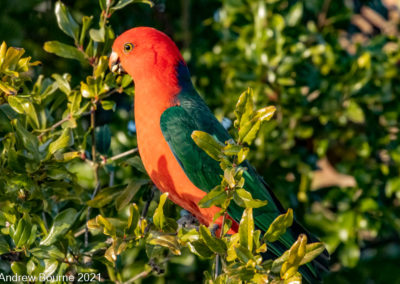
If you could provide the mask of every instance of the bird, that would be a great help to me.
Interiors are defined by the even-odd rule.
[[[134,113],[139,154],[146,170],[156,187],[163,192],[168,192],[168,199],[194,215],[200,223],[208,226],[213,223],[213,218],[219,211],[218,207],[202,208],[197,204],[211,189],[220,184],[222,171],[218,162],[196,145],[191,136],[194,131],[204,131],[224,142],[232,138],[228,132],[216,118],[196,90],[192,82],[188,68],[177,46],[171,38],[159,30],[149,27],[135,27],[124,32],[114,40],[109,60],[109,66],[112,72],[129,74],[132,78],[135,86]],[[255,198],[269,201],[266,206],[254,210],[254,221],[256,228],[265,232],[276,217],[286,212],[268,185],[249,163],[245,160],[244,165],[246,169],[243,175],[245,179],[244,187]],[[275,257],[279,256],[291,246],[300,234],[305,234],[313,241],[318,241],[294,220],[293,224],[279,240],[268,245],[268,253]],[[320,272],[327,269],[327,251],[299,270],[308,282],[315,283],[320,279]],[[229,233],[237,232],[243,209],[232,201],[227,212],[233,223]],[[221,227],[221,217],[214,222]]]

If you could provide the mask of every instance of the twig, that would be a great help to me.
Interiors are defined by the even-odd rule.
[[[154,191],[156,187],[154,187],[156,186],[152,187],[150,196],[145,205],[145,206],[142,211],[141,218],[142,219],[144,219],[147,215],[148,210],[151,202],[154,196]]]
[[[43,131],[39,136],[38,134],[38,139],[41,140],[41,139],[45,134],[46,133],[55,129],[61,125],[65,122],[69,121],[72,117],[71,114],[68,114],[66,117],[52,125],[51,127],[44,130]]]
[[[60,126],[65,122],[66,122],[72,118],[72,115],[70,114],[69,113],[66,117],[52,125],[52,126],[46,129],[42,130],[40,135],[38,135],[38,139],[40,140],[46,133],[55,129]],[[91,114],[91,111],[86,112],[82,113],[80,117],[83,117],[88,115]]]
[[[218,254],[216,255],[215,264],[215,273],[214,278],[216,279],[220,273],[220,255]],[[226,218],[227,213],[225,212],[224,212],[222,221],[220,231],[220,235],[219,237],[221,240],[224,235],[224,226]]]
[[[318,16],[318,27],[321,28],[326,24],[326,19],[327,15],[331,2],[331,0],[325,0],[323,4],[322,11]]]
[[[149,268],[140,273],[136,275],[127,281],[123,283],[126,284],[127,284],[135,282],[135,281],[148,276],[148,274],[150,274],[152,270],[153,269]]]
[[[95,183],[95,187],[91,197],[91,200],[93,200],[101,186],[99,176],[99,164],[96,159],[96,143],[95,124],[95,120],[96,102],[92,99],[91,114],[90,112],[91,118],[90,122],[91,121],[90,125],[92,133],[92,144],[91,148],[92,152],[92,159],[93,163],[92,163],[94,174]],[[90,219],[91,207],[88,207],[86,219],[85,230],[85,247],[89,246],[88,245],[88,228],[87,224]]]
[[[114,161],[129,155],[136,153],[138,150],[138,148],[134,148],[134,149],[129,150],[125,152],[121,153],[109,158],[105,158],[105,161],[102,163],[110,161]]]
[[[220,255],[218,254],[216,255],[215,264],[215,272],[214,277],[216,280],[219,275],[219,263]]]

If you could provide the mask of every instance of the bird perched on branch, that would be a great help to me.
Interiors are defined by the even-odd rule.
[[[193,86],[187,66],[175,43],[165,34],[155,29],[146,27],[138,27],[126,31],[115,40],[110,58],[110,67],[113,72],[126,72],[132,77],[135,86],[134,110],[139,152],[145,168],[155,185],[163,192],[168,192],[170,200],[192,213],[201,223],[207,225],[211,224],[214,216],[220,210],[216,207],[200,208],[197,204],[209,191],[220,183],[221,170],[218,162],[210,157],[196,145],[190,135],[196,130],[207,132],[223,142],[232,138],[213,115]],[[246,165],[247,169],[243,175],[245,182],[244,188],[255,198],[268,201],[268,205],[257,209],[254,214],[255,227],[265,232],[276,217],[285,212],[269,187],[250,165]],[[305,233],[312,240],[316,240],[299,225],[295,221],[293,225],[278,241],[269,244],[268,251],[278,257],[291,246],[300,234]],[[326,266],[324,256],[320,256],[301,270],[304,278],[313,283],[318,278],[320,269]],[[237,232],[237,224],[240,220],[243,210],[235,204],[231,204],[227,212],[234,222],[230,232]],[[216,223],[221,225],[221,219],[217,219]]]

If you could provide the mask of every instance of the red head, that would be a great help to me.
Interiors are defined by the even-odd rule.
[[[177,72],[178,65],[184,63],[183,59],[175,43],[165,34],[155,29],[147,27],[137,27],[129,30],[120,35],[114,42],[109,62],[110,68],[113,72],[125,70],[133,79],[137,88],[143,84],[152,84],[163,82],[163,84],[173,84],[178,85]]]

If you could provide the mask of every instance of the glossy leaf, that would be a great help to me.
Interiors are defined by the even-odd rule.
[[[286,231],[292,224],[293,222],[293,211],[292,209],[288,209],[287,213],[279,216],[272,222],[268,229],[263,238],[266,242],[273,242],[278,240]]]
[[[58,25],[61,30],[66,34],[71,37],[77,42],[78,40],[79,30],[79,26],[75,20],[69,12],[67,8],[61,1],[57,1],[55,5],[55,13],[57,20]]]
[[[214,188],[203,197],[198,203],[200,207],[204,208],[208,208],[212,206],[218,206],[224,203],[227,197],[227,193],[226,192],[221,186],[218,186]]]
[[[247,248],[251,253],[253,249],[253,240],[254,226],[253,213],[252,208],[246,208],[243,212],[242,217],[240,223],[239,229],[240,245],[245,248]]]
[[[222,148],[223,150],[224,145],[218,141],[212,136],[209,134],[205,132],[199,131],[193,131],[192,135],[191,136],[195,143],[211,157],[216,160],[220,160],[221,156]]]
[[[223,254],[227,251],[227,247],[224,241],[215,237],[211,235],[211,233],[208,228],[202,225],[200,225],[199,231],[202,239],[208,247],[208,248],[214,252],[219,254]]]
[[[71,226],[75,221],[78,216],[77,212],[74,208],[69,208],[59,213],[55,218],[48,234],[40,243],[40,245],[47,246],[49,246],[56,242],[58,238],[62,236],[69,230]]]
[[[234,201],[240,206],[246,208],[258,208],[267,205],[267,200],[263,200],[253,199],[251,193],[242,188],[235,190],[233,197]]]
[[[60,137],[56,138],[58,139],[51,143],[50,142],[49,148],[49,152],[50,154],[54,154],[57,151],[73,145],[74,144],[74,140],[72,130],[69,128],[65,128],[62,133]]]
[[[44,50],[50,53],[52,53],[56,54],[56,55],[64,58],[73,59],[77,60],[81,62],[85,62],[85,55],[76,48],[72,46],[56,41],[49,41],[44,43]]]

